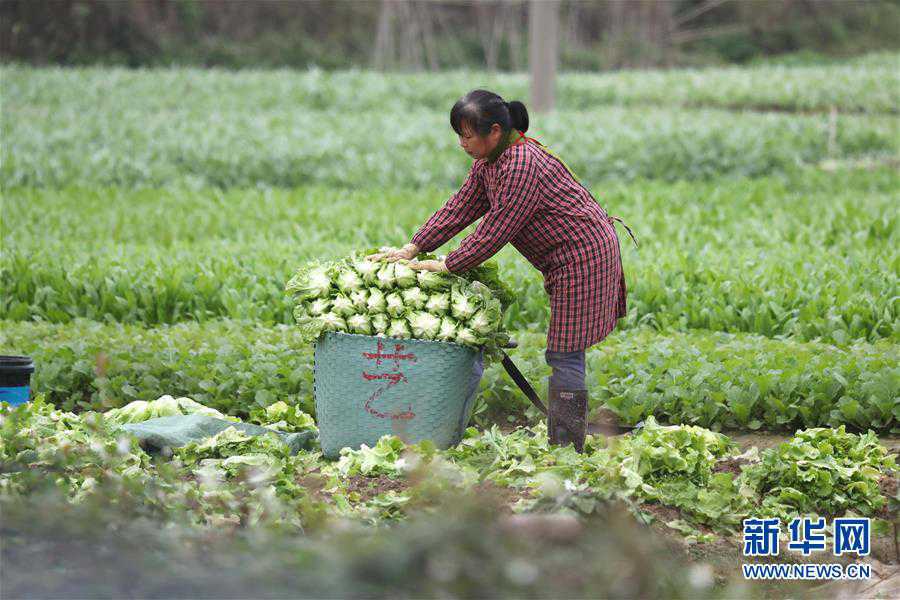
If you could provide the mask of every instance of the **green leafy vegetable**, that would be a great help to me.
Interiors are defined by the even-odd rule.
[[[317,431],[317,427],[313,418],[296,406],[290,405],[283,401],[278,401],[265,407],[252,412],[250,420],[255,423],[273,430],[287,432]]]
[[[356,309],[354,301],[342,294],[338,294],[333,299],[331,308],[334,313],[342,317],[347,317],[355,313],[355,307]]]
[[[476,299],[481,297],[474,293],[465,289],[457,285],[452,288],[451,297],[451,313],[454,318],[465,321],[471,318],[475,313],[478,307],[479,303]]]
[[[373,332],[372,321],[367,315],[359,314],[355,314],[347,319],[347,326],[350,332],[365,335],[371,335]]]
[[[363,259],[353,261],[353,266],[361,277],[365,286],[372,286],[376,284],[380,264],[375,262],[370,261]]]
[[[371,316],[371,322],[374,333],[380,335],[385,334],[390,324],[390,320],[387,314],[379,313]]]
[[[392,292],[385,297],[386,301],[386,311],[390,316],[395,318],[401,316],[407,309],[404,303],[403,298],[400,293]]]
[[[394,282],[396,287],[405,288],[411,288],[417,285],[417,279],[416,272],[406,264],[402,262],[395,263],[394,276]]]
[[[384,312],[386,308],[386,301],[384,293],[379,288],[370,288],[368,296],[366,309],[371,313],[375,313]]]
[[[424,290],[428,291],[435,290],[440,290],[446,288],[447,281],[443,275],[429,271],[418,271],[417,278],[418,286]]]
[[[433,339],[438,335],[441,325],[441,319],[440,317],[425,311],[421,311],[410,314],[409,319],[410,328],[414,338],[429,339]]]
[[[308,308],[307,310],[310,315],[317,316],[322,315],[330,311],[331,306],[331,302],[329,299],[319,298],[308,304]]]
[[[434,292],[430,294],[425,307],[428,312],[437,315],[442,315],[448,313],[450,302],[450,297],[449,293],[443,292]]]
[[[366,310],[368,305],[369,291],[366,289],[363,289],[352,292],[350,298],[354,308],[358,310]]]
[[[458,324],[453,318],[446,316],[441,319],[440,328],[436,338],[443,341],[456,341],[458,336]]]
[[[393,319],[390,323],[389,327],[386,333],[388,337],[404,339],[412,336],[408,322],[404,319]]]
[[[327,297],[331,288],[331,275],[329,266],[316,263],[311,263],[308,265],[300,268],[287,284],[284,290],[300,300],[308,300]]]
[[[471,329],[467,327],[458,327],[456,335],[456,342],[462,345],[469,346],[483,346],[487,339],[478,335]]]
[[[744,470],[744,482],[763,498],[762,508],[766,513],[784,518],[811,513],[837,515],[849,510],[869,517],[885,505],[885,500],[879,488],[879,481],[886,471],[896,468],[895,460],[872,432],[859,435],[846,432],[844,425],[837,428],[813,428],[800,431],[790,440],[776,447],[763,451],[760,462]]]
[[[141,422],[158,417],[197,414],[225,419],[231,418],[214,409],[207,407],[187,397],[174,398],[170,395],[165,395],[151,402],[138,400],[119,408],[107,411],[104,416],[109,421],[120,424]]]
[[[395,280],[396,282],[395,272],[396,264],[393,262],[387,262],[382,265],[377,272],[376,281],[376,285],[383,290],[389,290],[395,287]]]
[[[487,284],[445,273],[416,272],[404,262],[376,262],[352,257],[329,264],[311,263],[315,266],[301,269],[289,284],[296,302],[293,313],[304,339],[311,342],[327,331],[343,331],[364,335],[388,335],[391,329],[398,338],[433,339],[488,349],[490,357],[509,337],[501,331],[501,304]],[[320,282],[319,290],[313,293],[302,292],[301,287],[313,279],[314,272],[316,281],[325,276],[334,278],[329,287]],[[493,266],[483,273],[495,273]],[[321,290],[327,290],[326,295],[320,296]]]
[[[426,294],[419,287],[414,287],[403,290],[402,293],[403,304],[410,310],[416,310],[424,308],[428,298]]]
[[[337,286],[343,293],[349,293],[361,289],[363,286],[363,281],[359,274],[351,267],[347,266],[340,271],[337,277]]]

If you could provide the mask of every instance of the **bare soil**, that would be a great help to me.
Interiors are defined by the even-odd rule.
[[[731,458],[717,462],[713,469],[714,473],[726,472],[731,473],[735,476],[740,475],[743,465],[748,463],[747,460],[739,458]]]
[[[405,489],[409,486],[409,482],[401,479],[393,479],[385,475],[372,476],[357,475],[348,478],[346,484],[348,493],[359,493],[360,501],[366,502],[383,493],[390,491],[401,491]]]
[[[475,495],[482,498],[498,507],[502,514],[512,514],[512,505],[523,498],[527,498],[531,496],[530,490],[521,490],[497,485],[489,481],[484,481],[474,486],[471,491]]]
[[[313,498],[319,501],[325,501],[328,497],[323,491],[326,484],[326,478],[319,473],[319,469],[317,468],[299,475],[295,477],[295,483],[307,490]]]
[[[885,475],[879,480],[879,487],[882,494],[887,498],[896,497],[898,490],[898,478]]]

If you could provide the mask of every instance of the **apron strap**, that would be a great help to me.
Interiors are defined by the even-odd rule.
[[[524,133],[520,132],[520,137],[515,141],[517,142],[522,139],[534,141],[538,145],[551,156],[560,162],[565,169],[566,169],[576,182],[581,183],[578,177],[564,161],[543,144],[533,137],[526,137]],[[607,215],[607,220],[614,228],[614,222],[617,221],[623,225],[634,243],[636,249],[638,246],[638,242],[630,227],[619,217]],[[584,188],[593,199],[593,196],[586,187]]]
[[[614,223],[617,221],[623,225],[631,238],[636,248],[638,247],[638,243],[631,229],[620,217],[607,215],[607,219],[610,224],[614,226]]]
[[[530,140],[542,148],[548,154],[560,162],[560,163],[569,173],[575,181],[580,184],[595,202],[598,201],[584,185],[581,185],[581,181],[572,169],[558,156],[553,152],[549,148],[532,137],[528,137],[520,131],[519,136],[514,143],[515,144],[523,139],[527,141]],[[629,226],[623,220],[618,217],[613,217],[606,214],[606,218],[615,230],[615,221],[621,223],[630,236],[635,248],[638,248],[637,239]]]

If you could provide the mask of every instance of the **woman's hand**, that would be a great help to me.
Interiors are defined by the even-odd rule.
[[[395,262],[401,260],[411,260],[419,254],[419,247],[412,243],[410,243],[399,249],[391,249],[367,256],[366,259],[372,261],[382,261]]]
[[[427,260],[423,261],[417,261],[409,263],[408,265],[411,269],[429,271],[439,273],[449,272],[444,261],[442,260]]]

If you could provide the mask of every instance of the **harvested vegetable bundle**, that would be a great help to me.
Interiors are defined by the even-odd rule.
[[[134,401],[120,408],[109,410],[103,415],[110,421],[120,424],[142,422],[153,418],[194,414],[232,420],[237,419],[225,415],[216,410],[203,405],[187,397],[174,398],[170,395],[164,395],[156,400],[148,402],[140,400]]]
[[[295,300],[294,316],[307,341],[313,342],[325,331],[336,331],[368,335],[445,341],[473,347],[497,348],[508,339],[501,331],[503,305],[500,299],[512,297],[499,280],[496,265],[484,265],[462,277],[447,273],[416,271],[406,262],[371,262],[356,255],[330,263],[313,262],[299,269],[284,288]],[[477,274],[484,274],[488,281],[482,282],[476,279]]]

